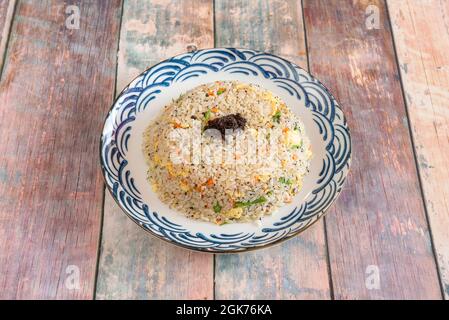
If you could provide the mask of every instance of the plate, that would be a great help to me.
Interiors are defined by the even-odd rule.
[[[351,154],[351,143],[350,132],[341,108],[326,88],[316,79],[303,69],[280,57],[270,54],[247,49],[225,48],[214,48],[181,54],[153,66],[138,76],[121,92],[107,115],[102,133],[100,148],[101,165],[107,187],[122,210],[137,224],[154,236],[184,248],[215,253],[230,252],[239,252],[266,247],[285,240],[300,233],[318,220],[335,200],[343,187],[349,169]],[[159,114],[164,106],[184,93],[202,84],[218,81],[236,80],[261,86],[283,99],[293,112],[301,118],[311,142],[313,155],[309,171],[303,182],[303,187],[290,204],[284,206],[271,215],[262,219],[260,223],[233,223],[220,226],[207,222],[189,219],[162,203],[154,193],[146,179],[147,167],[142,150],[143,133],[149,122]]]

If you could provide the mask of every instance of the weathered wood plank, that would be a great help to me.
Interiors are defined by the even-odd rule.
[[[400,3],[396,1],[387,1],[390,14],[400,68],[415,146],[427,209],[445,297],[449,299],[449,157],[449,30],[449,1],[441,1],[431,0],[427,1],[409,0]]]
[[[213,255],[198,253],[181,249],[150,236],[142,230],[122,213],[106,190],[102,244],[96,297],[100,299],[166,299],[213,299]],[[117,88],[118,92],[136,76],[147,67],[173,55],[184,52],[195,46],[199,48],[213,47],[213,30],[212,1],[175,0],[171,1],[149,1],[125,0],[119,49]]]
[[[328,244],[335,299],[387,298],[396,299],[413,298],[420,299],[441,298],[439,283],[415,165],[404,103],[394,53],[390,27],[384,1],[379,0],[353,1],[331,1],[305,0],[304,5],[305,21],[309,52],[310,70],[329,87],[343,107],[351,129],[353,145],[353,161],[346,187],[337,205],[329,213],[326,220]],[[378,10],[380,24],[378,28],[370,29],[371,23],[364,20]],[[380,280],[377,287],[377,274]]]
[[[9,33],[12,22],[13,14],[16,0],[2,0],[0,3],[0,73],[3,65],[3,61]]]
[[[98,164],[98,151],[99,135],[104,115],[113,99],[115,72],[115,54],[117,49],[121,1],[70,1],[80,8],[80,29],[67,29],[65,23],[66,18],[64,1],[19,1],[11,32],[0,88],[0,134],[2,138],[0,151],[0,299],[33,299],[54,298],[81,299],[92,298],[99,241],[103,186],[103,182]]]
[[[330,299],[329,281],[327,272],[326,249],[323,224],[321,220],[303,234],[280,245],[260,251],[236,255],[222,255],[216,256],[215,294],[217,299]],[[305,68],[307,67],[301,5],[300,1],[221,1],[215,1],[216,32],[217,46],[223,46],[246,47],[279,54]]]

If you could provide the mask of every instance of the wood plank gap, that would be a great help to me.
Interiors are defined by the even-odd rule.
[[[0,43],[0,82],[2,78],[4,62],[6,58],[9,39],[12,28],[13,21],[17,3],[17,0],[9,0],[7,9],[5,15],[5,20],[3,21],[3,25]]]
[[[301,11],[303,23],[303,29],[305,46],[306,58],[307,68],[307,70],[310,74],[310,66],[309,57],[308,42],[307,33],[307,29],[305,21],[304,6],[304,0],[301,0]]]
[[[433,234],[431,226],[427,203],[423,187],[423,182],[419,168],[418,155],[417,157],[416,145],[412,130],[409,106],[407,100],[405,96],[405,89],[402,74],[400,71],[399,57],[398,56],[390,13],[389,8],[388,1],[384,0],[387,15],[390,29],[392,34],[392,43],[395,59],[396,66],[402,93],[402,98],[404,103],[408,127],[408,130],[414,156],[416,173],[419,181],[419,186],[427,224],[429,232],[432,251],[434,256],[436,267],[436,272],[438,276],[442,297],[445,297],[445,292],[443,286],[442,276],[440,272],[440,267],[435,246]]]
[[[96,300],[97,289],[99,268],[100,267],[101,247],[103,232],[104,215],[105,209],[105,205],[106,193],[109,192],[104,184],[102,198],[102,206],[101,215],[99,236],[98,245],[97,255],[95,276],[93,292],[93,300]],[[124,4],[125,0],[121,0],[121,7],[120,12],[118,34],[116,48],[116,56],[115,75],[114,96],[114,100],[117,96],[117,90],[118,68],[118,51],[120,42],[123,14]]]
[[[323,220],[323,225],[325,242],[326,256],[327,268],[329,284],[330,298],[331,300],[335,300],[334,287],[333,281],[332,278],[332,268],[328,243],[329,240],[327,227],[326,222],[326,218],[324,215]]]
[[[214,42],[214,49],[217,45],[217,41],[216,24],[216,0],[211,0],[212,2],[213,18]]]
[[[399,71],[401,76],[405,102],[409,117],[409,126],[414,142],[414,151],[425,204],[442,291],[445,299],[449,299],[449,235],[447,231],[449,227],[449,176],[448,156],[449,152],[449,116],[447,102],[449,98],[449,59],[447,53],[449,49],[449,2],[433,0],[424,1],[408,0],[400,4],[394,1],[387,1],[396,51]]]

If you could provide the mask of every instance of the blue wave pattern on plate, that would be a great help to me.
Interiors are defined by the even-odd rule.
[[[180,55],[160,63],[146,71],[133,81],[122,93],[111,110],[106,121],[102,138],[101,157],[106,184],[119,204],[138,224],[164,239],[193,249],[216,252],[225,251],[240,251],[269,244],[291,236],[306,228],[320,218],[335,199],[341,190],[348,170],[351,152],[351,144],[349,130],[342,111],[332,96],[321,83],[299,67],[283,59],[273,55],[250,50],[228,49],[208,49]],[[139,112],[145,110],[163,89],[176,82],[182,82],[213,72],[221,72],[261,77],[271,80],[275,85],[297,99],[303,101],[313,114],[313,120],[318,128],[326,147],[326,153],[315,188],[308,198],[287,215],[257,233],[214,234],[192,233],[183,226],[170,221],[144,203],[127,166],[126,156],[133,122]]]

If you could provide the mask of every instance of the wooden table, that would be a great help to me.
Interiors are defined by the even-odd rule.
[[[441,299],[449,296],[449,0],[270,1],[264,0],[123,0],[66,0],[0,0],[0,136],[0,299],[44,298],[57,299],[163,299],[168,298],[191,299]],[[278,54],[308,69],[331,90],[341,104],[348,119],[353,141],[353,163],[344,191],[326,217],[301,235],[278,246],[252,253],[233,255],[210,255],[183,250],[149,236],[124,215],[104,189],[98,156],[99,135],[105,116],[116,94],[134,77],[147,67],[165,58],[188,50],[215,46],[247,47]],[[79,11],[79,29],[76,24],[77,7]]]

